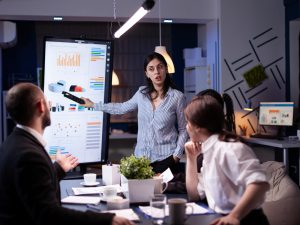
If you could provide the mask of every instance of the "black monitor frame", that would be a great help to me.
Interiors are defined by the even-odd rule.
[[[99,44],[106,44],[109,48],[108,52],[109,54],[110,60],[106,62],[105,75],[105,81],[104,96],[103,103],[110,102],[111,98],[112,79],[113,61],[113,50],[114,44],[112,40],[91,39],[71,38],[48,37],[44,37],[44,51],[43,66],[44,64],[43,71],[44,71],[43,76],[43,81],[45,81],[45,76],[47,76],[45,69],[46,63],[46,42],[60,42],[84,44],[92,44],[90,43]],[[102,164],[107,163],[108,157],[109,132],[110,118],[109,114],[105,113],[103,115],[103,119],[102,123],[103,123],[101,150],[101,159],[96,161],[80,162],[79,167],[84,174],[87,165]],[[45,83],[42,87],[45,88]]]

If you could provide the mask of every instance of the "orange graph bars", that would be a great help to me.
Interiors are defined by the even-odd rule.
[[[78,53],[74,53],[70,54],[64,53],[66,54],[60,54],[57,59],[57,66],[70,67],[79,67],[80,65],[80,54]]]

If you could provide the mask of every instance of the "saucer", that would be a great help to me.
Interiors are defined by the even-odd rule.
[[[80,185],[87,186],[87,187],[91,187],[99,185],[99,182],[88,183],[82,182],[81,181]]]

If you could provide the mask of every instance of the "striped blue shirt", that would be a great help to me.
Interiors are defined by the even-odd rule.
[[[154,110],[150,100],[140,91],[146,87],[140,87],[139,89],[131,99],[123,103],[111,103],[103,104],[101,103],[95,104],[95,110],[99,110],[111,114],[124,114],[138,109],[138,128],[137,143],[135,149],[135,156],[140,157],[144,156],[152,161],[150,162],[160,161],[172,155],[181,158],[184,150],[184,145],[187,140],[188,135],[186,131],[186,121],[184,115],[184,109],[186,102],[184,94],[177,90],[170,88],[169,89],[160,105]],[[177,123],[178,128],[175,127]]]

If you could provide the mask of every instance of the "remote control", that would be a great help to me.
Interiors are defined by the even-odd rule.
[[[74,101],[80,104],[84,104],[86,102],[84,100],[80,98],[65,91],[64,91],[61,93],[65,96],[63,97],[69,98],[69,99]]]

